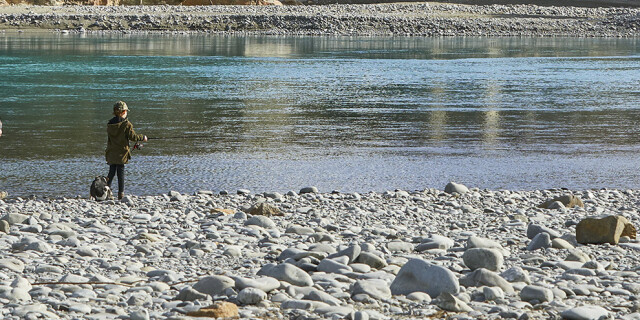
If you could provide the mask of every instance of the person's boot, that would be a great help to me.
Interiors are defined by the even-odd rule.
[[[124,192],[119,192],[118,195],[118,200],[122,200],[124,197]]]

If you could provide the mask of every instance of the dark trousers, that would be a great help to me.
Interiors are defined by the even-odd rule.
[[[120,193],[124,193],[124,164],[111,164],[109,170],[108,177],[107,175],[108,180],[108,184],[111,188],[111,184],[116,173],[117,171],[118,183],[118,192]]]

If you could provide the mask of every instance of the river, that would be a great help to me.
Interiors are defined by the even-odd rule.
[[[108,173],[105,161],[106,127],[115,101],[125,100],[131,109],[129,117],[137,132],[155,138],[133,153],[133,159],[127,167],[126,193],[141,195],[165,193],[171,190],[189,193],[202,189],[218,191],[246,188],[254,192],[296,190],[315,185],[322,191],[364,192],[403,189],[443,188],[448,181],[457,181],[470,187],[525,190],[551,188],[640,188],[638,167],[640,104],[640,39],[521,38],[299,37],[255,36],[13,33],[0,33],[0,118],[4,123],[0,146],[0,189],[14,196],[87,196],[92,177]]]

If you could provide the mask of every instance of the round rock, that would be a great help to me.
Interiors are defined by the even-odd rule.
[[[481,248],[472,248],[465,251],[462,257],[464,262],[467,267],[473,270],[480,268],[484,268],[493,271],[499,271],[502,266],[504,262],[504,258],[500,251],[495,249]]]

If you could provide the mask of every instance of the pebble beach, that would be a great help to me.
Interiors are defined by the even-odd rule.
[[[172,191],[158,196],[126,196],[123,200],[98,202],[79,198],[9,198],[1,201],[0,316],[5,319],[196,319],[200,316],[261,319],[640,319],[640,243],[633,236],[623,236],[614,244],[581,244],[576,241],[576,227],[587,217],[615,216],[635,226],[639,225],[638,205],[640,194],[638,190],[593,190],[575,191],[563,189],[528,191],[484,190],[451,183],[444,190],[394,191],[379,193],[320,193],[314,186],[282,194],[275,192],[254,194],[247,190],[220,194],[202,190],[187,195]]]
[[[640,35],[640,9],[623,7],[595,8],[541,6],[531,5],[476,5],[433,3],[394,3],[390,4],[348,4],[297,6],[30,6],[21,5],[0,6],[0,30],[7,32],[48,30],[65,33],[73,32],[198,33],[282,35],[344,35],[377,36],[389,35],[404,36],[558,36],[581,37],[632,37]]]

